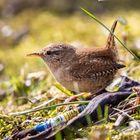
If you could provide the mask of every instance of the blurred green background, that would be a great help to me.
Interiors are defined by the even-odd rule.
[[[109,27],[111,26],[114,20],[120,16],[124,17],[128,21],[128,25],[124,26],[122,25],[118,25],[116,32],[118,36],[122,39],[123,34],[127,34],[128,39],[127,41],[128,48],[135,44],[134,40],[140,37],[140,32],[139,28],[140,22],[140,17],[139,10],[140,6],[140,1],[136,0],[122,0],[118,1],[110,0],[61,0],[19,0],[1,0],[0,3],[0,53],[1,75],[3,75],[3,72],[9,75],[14,74],[18,74],[22,66],[27,65],[28,69],[34,71],[44,69],[44,65],[40,59],[32,58],[27,58],[26,54],[39,49],[45,46],[46,44],[54,42],[63,42],[76,44],[76,45],[80,43],[83,46],[98,46],[105,45],[106,38],[108,34],[108,32],[82,12],[80,8],[81,7],[85,8],[96,15],[101,21]],[[129,54],[123,50],[122,49],[123,53]],[[123,48],[119,46],[120,50]]]

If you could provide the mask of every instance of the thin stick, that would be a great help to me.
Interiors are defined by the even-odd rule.
[[[134,106],[130,108],[124,110],[122,110],[126,112],[127,110],[127,113],[131,111],[133,109],[140,107],[140,105],[135,105],[137,106]],[[119,114],[117,113],[113,113],[115,114],[109,115],[109,118],[114,117]],[[96,122],[93,124],[97,124],[102,122],[106,120],[104,119],[101,120]]]
[[[45,102],[42,104],[33,108],[32,111],[34,108],[34,110],[42,107],[47,105],[57,99],[57,97],[55,97],[49,100],[50,101]]]
[[[123,110],[117,109],[118,108],[113,108],[113,109],[122,113],[129,117],[131,119],[135,121],[135,119],[128,114],[128,113]]]
[[[42,110],[50,109],[55,108],[59,106],[69,105],[74,104],[87,104],[90,102],[88,101],[79,101],[75,102],[63,103],[62,103],[50,106],[44,107],[41,108],[28,110],[21,112],[10,113],[9,115],[15,116],[24,115],[28,113],[34,112]]]

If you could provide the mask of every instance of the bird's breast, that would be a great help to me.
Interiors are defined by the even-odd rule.
[[[59,68],[55,70],[54,69],[53,74],[54,76],[57,81],[60,81],[62,78],[62,72],[60,68]]]
[[[69,90],[73,91],[77,91],[77,89],[81,92],[87,91],[85,92],[91,92],[91,91],[96,93],[97,92],[101,89],[103,89],[110,84],[113,79],[116,72],[116,70],[110,70],[109,72],[109,70],[102,72],[91,73],[89,77],[85,71],[85,76],[83,76],[79,78],[77,77],[79,75],[78,70],[76,74],[77,76],[73,76],[73,75],[70,71],[70,67],[58,67],[58,68],[51,70],[56,80],[62,85]],[[77,88],[74,87],[79,87]]]
[[[52,72],[56,80],[61,83],[64,82],[73,80],[69,77],[71,77],[69,74],[69,73],[67,69],[63,67],[59,67],[59,68],[53,70]]]

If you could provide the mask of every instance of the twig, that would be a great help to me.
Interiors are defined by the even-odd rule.
[[[33,109],[31,110],[40,108],[44,106],[45,106],[50,103],[57,99],[57,97],[55,97],[49,100],[50,101],[45,102],[42,104],[33,108]]]
[[[115,108],[113,108],[113,109],[122,113],[130,118],[135,121],[135,119],[129,115],[126,111]]]
[[[59,106],[69,105],[74,104],[87,104],[90,102],[88,101],[79,101],[75,102],[63,103],[62,103],[50,106],[44,107],[41,108],[28,110],[21,112],[10,113],[9,115],[15,116],[24,115],[28,113],[34,112],[42,110],[50,109],[55,108]]]

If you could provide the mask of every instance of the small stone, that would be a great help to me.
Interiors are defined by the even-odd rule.
[[[129,125],[132,129],[136,131],[136,130],[140,130],[140,123],[137,121],[131,121],[130,120]]]
[[[115,129],[116,128],[123,125],[128,119],[128,117],[125,113],[121,113],[123,114],[119,115],[114,125]]]

